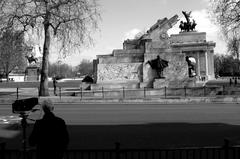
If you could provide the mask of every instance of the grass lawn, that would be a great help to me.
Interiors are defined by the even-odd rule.
[[[38,82],[0,82],[0,88],[18,88],[16,87],[23,88],[36,88],[40,86],[40,83]],[[62,82],[58,82],[57,85],[59,87],[78,87],[78,89],[81,83],[81,81],[77,80],[69,80]],[[53,85],[52,81],[49,81],[49,87],[53,87]]]

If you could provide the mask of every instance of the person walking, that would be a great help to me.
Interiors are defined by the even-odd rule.
[[[57,96],[56,90],[56,86],[57,82],[55,75],[53,78],[53,83],[54,91],[54,95]]]
[[[37,159],[63,159],[64,152],[66,149],[69,142],[69,136],[66,125],[64,120],[54,115],[53,111],[54,107],[52,101],[48,99],[49,100],[44,100],[42,103],[42,110],[44,111],[44,115],[42,119],[36,121],[32,132],[30,135],[29,140],[29,145],[32,146],[36,146],[37,152]]]

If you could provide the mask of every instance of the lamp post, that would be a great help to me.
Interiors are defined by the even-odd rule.
[[[61,71],[60,73],[61,69],[60,71],[60,66],[62,63],[62,61],[60,60],[57,61],[58,65],[58,73],[57,73],[59,77],[60,75]]]

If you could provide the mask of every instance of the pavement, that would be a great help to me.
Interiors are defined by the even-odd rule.
[[[50,99],[55,103],[145,103],[174,104],[179,104],[190,103],[188,104],[197,103],[233,103],[237,104],[240,103],[240,96],[224,96],[204,97],[165,97],[157,97],[137,98],[125,98],[127,99],[119,98],[86,98],[67,96],[61,96],[63,97],[57,96],[49,96],[47,97],[37,97],[39,98],[39,102],[40,102],[46,99]],[[0,103],[3,104],[7,104],[12,103],[18,98],[14,97],[7,97],[1,98],[0,96]],[[28,95],[30,96],[20,96],[19,99],[23,99],[32,97],[36,97],[38,96],[32,96]]]
[[[122,148],[155,148],[176,146],[177,147],[200,146],[219,146],[223,145],[223,141],[226,137],[238,145],[240,142],[240,115],[239,117],[240,108],[238,104],[191,104],[173,105],[143,104],[74,104],[59,104],[55,106],[55,114],[58,116],[63,118],[67,124],[70,136],[70,149],[94,149],[109,148],[113,147],[115,142],[120,142]],[[0,124],[0,143],[2,136],[3,141],[6,141],[8,148],[20,148],[21,144],[22,130],[20,124]],[[37,112],[28,117],[32,119],[37,119],[41,117],[41,112]],[[33,122],[29,121],[29,125],[27,129],[28,136],[32,131]],[[7,105],[0,105],[1,113],[10,109]],[[4,118],[3,122],[11,120],[17,120],[17,117],[10,117],[8,119]],[[1,127],[3,131],[1,132]]]
[[[49,90],[50,96],[46,97],[39,97],[38,96],[38,89],[36,88],[22,88],[17,90],[16,88],[0,88],[0,104],[10,104],[14,102],[17,98],[20,99],[30,98],[32,97],[36,97],[40,98],[39,99],[40,102],[45,99],[50,99],[55,103],[109,103],[149,103],[170,104],[199,103],[233,103],[237,104],[240,103],[240,96],[236,95],[222,95],[201,97],[181,96],[166,96],[168,97],[160,96],[148,96],[144,98],[136,98],[138,97],[132,98],[127,97],[125,98],[120,97],[112,98],[103,98],[102,96],[98,97],[92,97],[70,96],[55,96],[53,93],[53,88],[49,88]]]

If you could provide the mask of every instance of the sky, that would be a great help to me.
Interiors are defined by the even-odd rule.
[[[207,10],[208,6],[208,0],[98,0],[99,5],[100,7],[101,19],[99,22],[99,31],[93,35],[94,41],[94,46],[87,49],[83,49],[81,52],[73,54],[72,55],[60,60],[64,63],[74,66],[78,65],[84,59],[92,60],[96,58],[97,55],[111,54],[113,49],[122,49],[122,46],[124,39],[130,39],[134,37],[137,33],[141,31],[146,30],[156,23],[158,19],[161,19],[166,17],[169,18],[177,14],[181,20],[183,17],[182,11],[192,11],[191,17],[197,22],[196,30],[200,32],[207,32],[207,40],[216,42],[215,53],[222,53],[226,52],[226,45],[224,41],[220,35],[220,32],[217,26],[213,24],[208,16]],[[178,22],[173,28],[169,30],[168,34],[175,34],[179,33],[180,29],[178,28],[179,24]],[[54,62],[59,59],[57,53],[50,54],[50,62]]]

